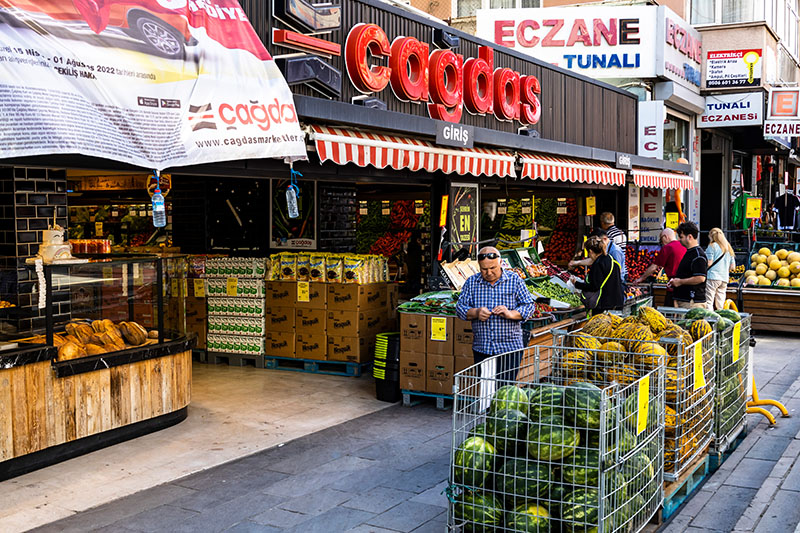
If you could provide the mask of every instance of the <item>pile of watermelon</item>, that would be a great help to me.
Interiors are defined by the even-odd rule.
[[[619,424],[615,431],[608,431],[616,422],[615,412],[619,411],[623,421],[635,418],[635,402],[624,401],[618,408],[609,402],[601,402],[604,391],[591,383],[577,383],[567,387],[537,382],[525,388],[512,385],[501,387],[494,395],[484,423],[476,424],[455,452],[453,460],[453,482],[459,494],[454,503],[453,516],[463,531],[494,531],[498,529],[528,533],[554,531],[582,532],[597,531],[600,523],[600,484],[604,483],[604,530],[628,530],[632,524],[645,524],[648,504],[660,489],[656,473],[661,470],[658,440],[654,438],[645,443],[638,442],[635,429],[629,430],[627,422]],[[615,449],[614,460],[601,456],[600,439],[601,420],[605,416],[605,436],[620,435],[617,441],[604,443],[603,450]],[[649,414],[657,417],[655,399]]]

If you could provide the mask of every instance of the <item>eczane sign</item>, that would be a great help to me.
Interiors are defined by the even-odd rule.
[[[763,121],[763,114],[764,100],[762,92],[743,93],[709,96],[705,98],[705,112],[697,117],[697,128],[712,128],[738,126],[761,125]]]
[[[764,122],[764,136],[791,137],[796,137],[800,136],[800,89],[796,88],[771,88],[769,91],[767,116]]]

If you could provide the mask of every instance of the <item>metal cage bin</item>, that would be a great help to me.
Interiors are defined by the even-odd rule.
[[[533,346],[519,352],[496,356],[455,375],[453,434],[449,496],[448,528],[453,532],[497,532],[572,531],[632,532],[642,529],[662,504],[664,416],[665,394],[663,360],[657,358],[632,364],[640,375],[626,383],[608,382],[604,376],[620,359],[617,352],[598,350],[590,354],[576,347],[560,346]],[[515,368],[509,375],[496,374],[495,368]]]

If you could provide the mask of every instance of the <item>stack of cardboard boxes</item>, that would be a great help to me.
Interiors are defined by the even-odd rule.
[[[397,285],[388,283],[354,284],[278,281],[269,281],[266,288],[266,355],[276,357],[292,357],[300,359],[326,360],[363,363],[373,358],[375,335],[382,332],[396,330],[396,320],[393,316],[397,301]]]
[[[454,375],[473,364],[472,341],[472,327],[471,322],[461,320],[456,317],[405,313],[400,313],[401,348],[400,359],[400,388],[406,390],[451,395],[454,382]]]

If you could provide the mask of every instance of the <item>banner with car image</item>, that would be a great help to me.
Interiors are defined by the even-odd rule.
[[[307,153],[291,93],[282,75],[236,0],[0,0],[0,158],[58,154],[83,154],[155,169],[239,159],[264,158],[304,159]]]

